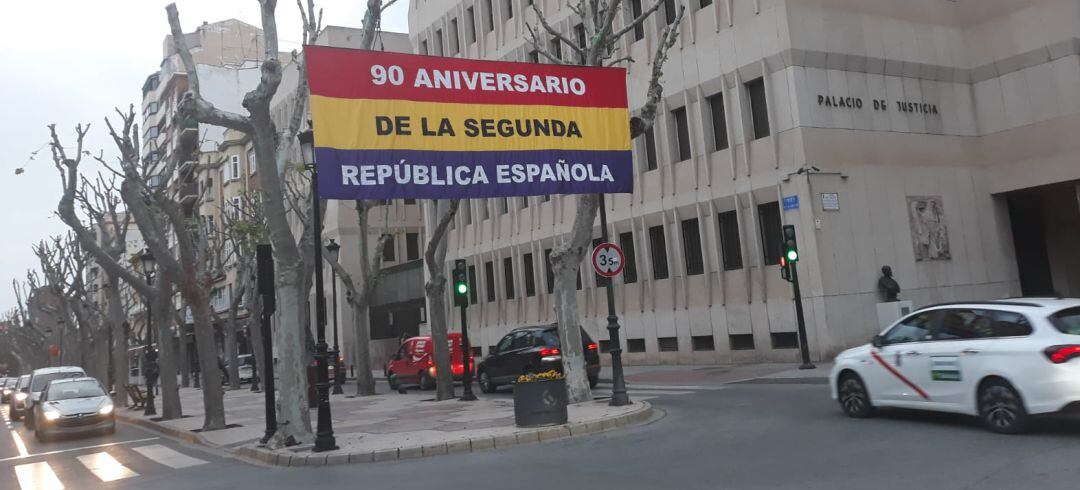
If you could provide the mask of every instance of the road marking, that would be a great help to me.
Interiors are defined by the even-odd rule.
[[[33,454],[11,457],[0,459],[0,462],[4,462],[18,459],[22,459],[41,456],[45,456],[77,451],[127,444],[146,442],[161,439],[158,437],[151,437],[141,439],[107,443],[82,447],[59,450]],[[21,443],[21,439],[18,439],[17,445]],[[18,438],[17,433],[13,432],[13,434]]]
[[[15,466],[15,471],[21,490],[62,490],[65,488],[61,483],[47,462],[39,462]]]
[[[133,450],[158,463],[177,469],[204,464],[208,463],[206,461],[188,456],[159,444],[131,448]]]
[[[15,431],[11,431],[12,436],[15,444],[19,453],[20,458],[28,456],[28,452],[23,440],[19,434]]]
[[[120,463],[107,452],[100,452],[96,453],[78,456],[77,460],[104,482],[108,482],[137,476],[139,474],[129,469]]]
[[[628,384],[627,389],[665,390],[669,389],[676,390],[723,390],[728,388],[725,386],[698,386],[676,385],[650,385]]]

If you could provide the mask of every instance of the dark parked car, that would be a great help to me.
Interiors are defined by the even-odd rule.
[[[10,420],[17,421],[21,420],[29,398],[29,383],[30,375],[26,374],[19,377],[10,396],[9,403]]]
[[[560,339],[555,325],[539,326],[521,327],[513,330],[502,338],[483,361],[478,366],[478,384],[484,393],[494,392],[499,385],[512,384],[520,375],[531,372],[538,373],[552,370],[563,371]],[[599,381],[600,361],[597,345],[582,328],[581,333],[585,356],[586,369],[590,386],[595,387]]]

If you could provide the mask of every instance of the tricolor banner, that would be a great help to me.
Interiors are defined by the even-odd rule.
[[[633,177],[625,69],[602,68],[472,60],[312,46],[305,47],[321,198],[331,199],[466,198],[560,194],[632,192]]]

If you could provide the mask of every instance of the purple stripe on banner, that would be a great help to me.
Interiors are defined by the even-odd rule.
[[[320,198],[345,200],[408,198],[431,199],[499,197],[554,194],[629,193],[633,191],[633,167],[631,151],[603,151],[569,150],[458,152],[413,150],[341,150],[329,148],[315,148],[318,165]]]

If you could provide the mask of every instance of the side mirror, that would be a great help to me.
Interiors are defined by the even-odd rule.
[[[879,334],[880,335],[875,335],[872,340],[871,343],[875,348],[880,348],[884,346],[885,344],[883,337]]]

